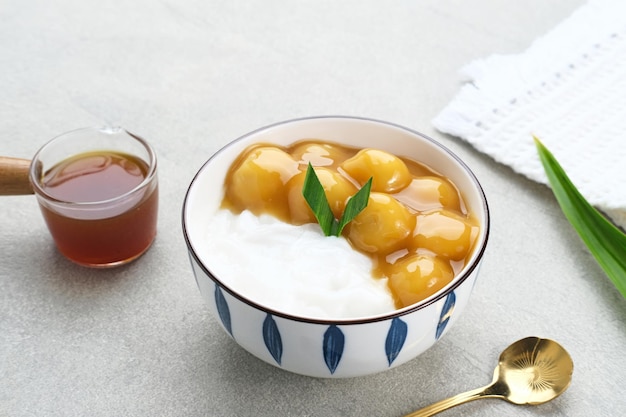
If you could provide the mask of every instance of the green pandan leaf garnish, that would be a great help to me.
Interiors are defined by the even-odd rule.
[[[311,163],[309,163],[305,177],[302,193],[307,203],[313,212],[325,236],[340,236],[344,227],[351,221],[367,206],[371,189],[372,179],[371,177],[356,194],[349,199],[340,220],[335,218],[329,204],[322,185]]]

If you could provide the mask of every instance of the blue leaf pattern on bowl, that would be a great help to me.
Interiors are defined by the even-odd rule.
[[[436,333],[436,341],[440,338],[444,331],[450,319],[453,312],[455,306],[456,296],[454,292],[451,292],[446,298],[444,305],[441,312],[439,322],[437,326]]]
[[[217,310],[222,323],[231,336],[233,336],[232,332],[230,312],[227,302],[219,286],[216,284],[214,293]]]
[[[342,331],[335,325],[331,325],[324,334],[323,341],[323,354],[325,362],[332,375],[338,366],[344,351],[345,337]]]
[[[268,350],[276,362],[281,365],[282,354],[283,352],[282,339],[277,325],[275,321],[271,315],[268,313],[263,323],[263,339]]]
[[[393,318],[392,322],[385,341],[385,351],[387,356],[389,367],[397,357],[403,347],[407,334],[407,324],[399,318]]]

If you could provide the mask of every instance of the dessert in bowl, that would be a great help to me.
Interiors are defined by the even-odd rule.
[[[288,371],[316,377],[352,377],[376,373],[400,365],[424,352],[439,340],[457,320],[469,300],[486,246],[489,230],[489,213],[482,187],[467,166],[446,148],[418,132],[386,122],[354,117],[322,116],[287,121],[256,130],[224,146],[201,167],[188,188],[183,207],[183,231],[196,281],[203,298],[222,327],[240,346],[264,361]],[[351,196],[371,175],[372,187],[368,205],[345,228],[339,237],[325,237],[300,192],[309,163],[315,167],[335,216],[339,218]],[[425,179],[436,184],[438,208],[427,202],[417,210],[410,194],[421,189]],[[433,237],[423,230],[441,217],[464,237]],[[377,167],[386,160],[400,161],[403,180],[394,173],[383,182]],[[271,176],[256,166],[269,157],[286,160]],[[425,285],[406,284],[403,277],[420,268],[427,276]],[[326,184],[343,182],[342,175],[349,179],[344,188],[333,194]],[[387,220],[380,220],[376,207],[392,214]],[[380,221],[382,228],[372,227],[368,220]],[[384,156],[370,156],[371,150]]]

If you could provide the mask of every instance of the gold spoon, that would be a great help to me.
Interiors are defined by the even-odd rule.
[[[515,404],[528,404],[535,405],[547,402],[555,398],[566,390],[570,384],[573,371],[573,362],[567,351],[555,341],[533,337],[528,337],[512,344],[501,353],[498,366],[495,370],[492,383],[482,388],[472,390],[438,402],[407,415],[404,417],[427,417],[466,402],[483,398],[500,398]]]

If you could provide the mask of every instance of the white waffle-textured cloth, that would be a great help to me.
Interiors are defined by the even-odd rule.
[[[457,136],[469,142],[477,149],[535,181],[548,183],[531,135],[536,135],[557,158],[571,179],[588,201],[604,212],[619,226],[626,229],[626,0],[590,0],[554,29],[534,42],[525,52],[515,55],[494,55],[472,62],[461,70],[466,82],[459,93],[433,121],[435,128],[442,132]]]

